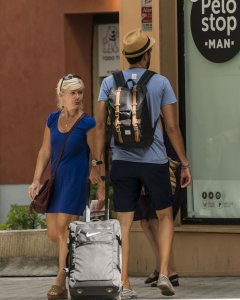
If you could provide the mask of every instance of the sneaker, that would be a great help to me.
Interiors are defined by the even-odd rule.
[[[175,291],[168,277],[164,275],[160,275],[157,283],[157,286],[161,289],[162,295],[169,296],[173,296],[175,293]]]
[[[135,299],[137,298],[137,294],[134,290],[128,289],[123,288],[122,292],[121,293],[121,299]]]
[[[169,279],[173,287],[177,287],[180,286],[179,282],[179,278],[178,274],[174,274],[174,275],[169,276]],[[157,284],[157,280],[153,282],[152,282],[150,286],[152,287],[156,287],[158,286]]]

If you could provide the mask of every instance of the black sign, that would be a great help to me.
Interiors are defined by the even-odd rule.
[[[191,28],[193,39],[200,53],[207,59],[216,63],[223,63],[233,58],[240,50],[240,0],[191,0],[192,4],[191,17]]]

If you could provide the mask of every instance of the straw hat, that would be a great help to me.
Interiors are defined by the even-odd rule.
[[[138,28],[126,34],[123,38],[123,53],[126,57],[131,58],[139,56],[143,54],[153,46],[155,42],[155,39],[149,36],[139,28]]]

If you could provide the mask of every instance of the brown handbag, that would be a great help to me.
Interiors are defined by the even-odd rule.
[[[56,173],[58,167],[64,150],[65,145],[70,134],[74,128],[81,120],[84,116],[85,114],[84,112],[74,124],[71,129],[68,133],[65,139],[63,144],[54,169],[50,177],[45,181],[40,189],[38,194],[35,196],[30,205],[29,210],[32,214],[33,210],[37,212],[42,214],[46,213],[50,200],[53,188],[54,180]]]

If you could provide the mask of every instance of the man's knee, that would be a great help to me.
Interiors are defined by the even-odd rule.
[[[134,212],[118,212],[117,215],[117,217],[120,223],[122,234],[127,234],[130,230],[133,220],[133,218]]]

